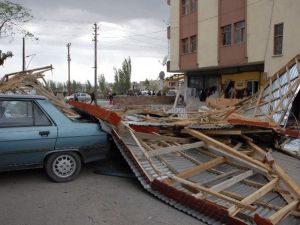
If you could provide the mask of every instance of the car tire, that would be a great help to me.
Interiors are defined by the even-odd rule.
[[[82,164],[79,155],[73,152],[63,152],[59,153],[55,153],[49,156],[47,159],[45,163],[45,168],[46,172],[50,179],[54,181],[59,183],[71,181],[78,177],[81,171]]]

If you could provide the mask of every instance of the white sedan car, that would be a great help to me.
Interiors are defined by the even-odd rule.
[[[78,101],[85,102],[91,101],[91,96],[89,94],[83,93],[77,93],[70,95],[71,96],[66,96],[65,99],[65,101],[75,100],[75,99],[74,95],[76,94],[78,99]]]

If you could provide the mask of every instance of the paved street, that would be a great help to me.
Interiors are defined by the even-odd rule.
[[[274,157],[280,165],[289,175],[299,186],[300,184],[300,176],[299,178],[300,170],[300,160],[281,153],[276,151],[272,153]]]
[[[185,214],[172,208],[158,200],[142,189],[138,182],[134,179],[123,178],[104,176],[93,173],[95,164],[85,168],[78,179],[69,183],[59,184],[49,181],[42,170],[35,170],[0,174],[0,193],[1,197],[0,214],[0,224],[11,225],[119,225],[168,225],[181,225],[185,224],[192,225],[201,224],[200,222]]]

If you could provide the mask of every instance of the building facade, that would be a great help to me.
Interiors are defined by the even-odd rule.
[[[300,31],[297,27],[297,21],[300,21],[300,0],[167,0],[170,6],[171,18],[168,34],[170,41],[170,54],[169,71],[174,72],[185,72],[186,98],[197,95],[201,90],[215,88],[222,91],[228,98],[230,87],[235,87],[235,98],[255,93],[261,85],[267,81],[267,77],[271,76],[293,57],[300,53]]]

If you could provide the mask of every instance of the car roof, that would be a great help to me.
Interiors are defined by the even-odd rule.
[[[34,99],[43,100],[47,100],[47,98],[43,96],[35,95],[28,95],[12,94],[0,94],[0,98],[13,99]]]

